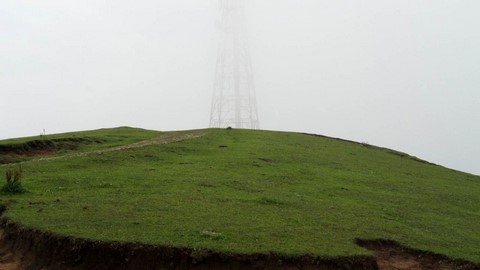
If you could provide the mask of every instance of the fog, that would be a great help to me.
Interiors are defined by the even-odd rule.
[[[246,0],[250,45],[256,85],[261,129],[306,132],[348,139],[396,149],[444,166],[480,175],[480,15],[480,2],[476,0],[386,0],[349,1],[313,0]],[[217,0],[140,0],[136,1],[66,0],[3,0],[0,9],[0,138],[38,135],[44,128],[47,134],[119,126],[130,126],[161,130],[208,128],[217,47],[219,34],[215,22],[218,18]]]

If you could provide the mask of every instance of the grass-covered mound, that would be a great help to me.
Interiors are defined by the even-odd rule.
[[[289,133],[235,130],[205,130],[203,136],[179,142],[158,141],[144,146],[34,162],[23,163],[23,186],[28,192],[21,195],[1,195],[4,202],[13,201],[5,215],[7,219],[26,226],[65,235],[98,240],[113,240],[241,253],[277,252],[289,255],[310,254],[327,257],[363,255],[370,252],[354,244],[354,239],[391,239],[413,248],[444,254],[452,258],[480,262],[480,177],[443,168],[391,150],[323,137]],[[147,131],[131,130],[134,138],[109,135],[111,145],[127,144],[161,135]],[[161,133],[172,138],[178,133]],[[0,167],[1,176],[7,167]],[[103,137],[93,134],[88,137]],[[95,149],[103,144],[94,144]]]
[[[141,140],[149,139],[160,134],[159,132],[125,127],[111,129],[103,129],[99,130],[41,136],[12,139],[0,141],[0,164],[6,164],[24,161],[36,156],[47,156],[55,154],[61,154],[76,151],[86,151],[95,150],[132,143]]]

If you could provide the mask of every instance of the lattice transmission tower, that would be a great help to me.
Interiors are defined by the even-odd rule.
[[[250,129],[259,129],[259,123],[252,66],[247,39],[246,23],[244,9],[244,0],[219,0],[220,20],[219,24],[220,32],[220,39],[217,59],[210,120],[210,127],[223,128],[230,127]]]

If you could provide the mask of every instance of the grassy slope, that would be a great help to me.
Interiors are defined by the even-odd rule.
[[[133,143],[136,142],[153,138],[161,134],[160,132],[128,127],[118,127],[120,128],[101,129],[97,130],[67,133],[49,135],[10,139],[0,141],[0,164],[2,164],[29,160],[34,158],[27,154],[8,156],[2,154],[4,146],[11,146],[22,149],[30,142],[41,142],[36,144],[52,142],[60,147],[60,149],[45,149],[49,152],[48,150],[52,150],[56,152],[56,154],[63,154],[71,152],[83,152],[96,150]],[[72,149],[62,149],[61,141],[65,139],[84,139],[87,141],[81,142],[66,142],[70,144]],[[41,152],[41,149],[32,149],[33,151],[37,150]]]
[[[65,133],[42,136],[38,136],[19,138],[8,139],[0,141],[0,145],[15,144],[20,144],[35,140],[49,140],[53,139],[76,138],[95,138],[105,141],[101,144],[94,147],[85,148],[86,150],[90,150],[127,144],[139,141],[153,138],[161,134],[161,132],[137,128],[125,127],[120,127],[116,128],[109,128],[87,131]]]
[[[392,239],[412,247],[479,262],[480,230],[480,177],[453,171],[394,154],[387,150],[326,138],[289,133],[235,130],[208,130],[208,136],[178,143],[159,145],[83,157],[25,164],[24,186],[31,192],[23,195],[2,195],[2,200],[16,199],[5,217],[25,225],[67,235],[73,235],[91,239],[129,241],[249,253],[274,251],[289,254],[314,254],[324,256],[333,256],[367,254],[365,250],[353,244],[355,238],[375,238]]]

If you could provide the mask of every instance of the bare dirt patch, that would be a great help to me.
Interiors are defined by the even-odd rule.
[[[24,258],[20,254],[16,253],[9,248],[4,240],[4,234],[3,230],[0,230],[0,270],[21,270],[25,269],[22,265],[22,260],[26,262],[26,257]]]
[[[382,270],[475,270],[480,269],[480,265],[465,261],[459,260],[452,260],[445,256],[428,252],[421,251],[405,247],[393,241],[379,240],[357,240],[357,244],[374,252],[375,258],[379,269]]]

